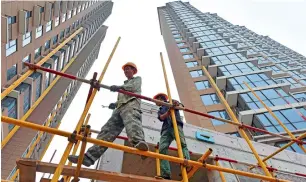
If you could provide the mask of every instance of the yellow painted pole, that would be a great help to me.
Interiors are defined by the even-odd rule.
[[[224,176],[223,172],[219,171],[220,177],[222,182],[226,182],[225,176]],[[214,161],[216,162],[216,166],[219,166],[220,168],[220,165],[218,161]]]
[[[80,179],[78,179],[80,172],[81,167],[85,152],[87,142],[87,138],[89,134],[90,130],[90,126],[89,125],[85,125],[85,130],[83,136],[81,148],[79,157],[78,159],[77,168],[75,172],[74,181],[78,181]]]
[[[177,147],[178,154],[179,158],[184,159],[184,155],[183,155],[181,143],[179,134],[178,130],[177,123],[175,115],[174,110],[173,108],[170,108],[171,115],[173,126],[173,128],[175,136]],[[165,82],[167,90],[167,92],[170,104],[172,104],[172,99],[169,85],[167,77],[167,75],[165,67],[163,57],[161,52],[160,55],[163,70]],[[188,177],[187,173],[186,168],[185,166],[181,165],[181,168],[183,180],[184,182],[188,182]]]
[[[55,80],[53,80],[51,84],[49,86],[42,94],[27,112],[24,116],[22,116],[21,120],[26,120],[35,109],[41,102],[50,91],[53,87],[58,81],[61,77],[62,76],[57,76]],[[1,148],[2,150],[5,146],[18,130],[20,128],[19,126],[15,126],[6,137],[2,140],[1,144]],[[75,58],[72,58],[71,60],[64,68],[61,72],[64,73],[71,65],[74,62]]]
[[[92,138],[87,138],[87,142],[106,147],[111,148],[138,155],[141,155],[149,157],[158,158],[163,160],[167,160],[171,162],[180,163],[178,164],[183,164],[187,161],[186,160],[180,158],[167,155],[159,154],[158,154],[154,152],[146,151],[142,151],[135,148],[122,145]],[[288,182],[287,180],[272,178],[274,177],[269,177],[262,175],[237,170],[229,168],[221,167],[205,163],[206,164],[204,164],[200,162],[189,160],[187,160],[188,162],[191,166],[199,167],[203,167],[209,170],[215,170],[230,173],[244,176],[254,178],[270,181],[277,182]],[[7,117],[5,116],[1,116],[1,121],[4,122],[21,126],[35,130],[43,131],[46,132],[57,135],[67,137],[71,137],[72,133],[40,125],[30,122]],[[75,137],[76,140],[82,140],[84,137],[81,135],[77,134]]]
[[[34,143],[33,143],[29,149],[28,153],[26,154],[25,158],[30,158],[30,157],[32,154],[34,150],[36,145],[40,140],[44,132],[39,132],[38,136]],[[11,180],[13,180],[14,181],[17,177],[19,173],[19,169],[17,169],[15,173],[10,179]],[[55,114],[52,114],[50,118],[46,123],[46,126],[48,126],[53,118],[54,118]]]
[[[198,159],[198,163],[199,162],[203,163],[201,164],[205,163],[205,160],[209,157],[213,150],[210,148]],[[188,174],[188,178],[191,178],[200,167],[193,167],[192,169]]]
[[[240,123],[237,118],[233,112],[222,94],[219,89],[215,82],[207,70],[203,65],[202,68],[202,69],[205,74],[209,80],[210,84],[213,86],[217,93],[221,101],[226,108],[226,110],[229,115],[234,122],[239,123]],[[266,165],[261,159],[247,135],[243,129],[241,128],[239,128],[239,132],[240,134],[245,140],[249,146],[253,153],[259,164],[262,168],[264,172],[268,177],[272,177],[267,168],[266,169]]]
[[[295,143],[296,142],[292,141],[288,143],[276,151],[274,152],[270,155],[264,158],[263,161],[266,161],[274,156],[288,147]],[[296,139],[301,140],[306,137],[306,133],[305,133],[301,135]]]
[[[61,43],[59,45],[40,61],[35,65],[41,66],[44,63],[53,55],[63,47],[67,43],[79,33],[84,29],[82,27],[77,30],[70,36]],[[29,76],[35,71],[33,70],[29,70],[25,73],[6,89],[1,93],[1,100],[5,97],[20,84]]]
[[[61,174],[64,165],[72,148],[73,144],[72,142],[69,142],[62,157],[58,166],[55,172],[51,181],[52,182],[57,182],[58,179]],[[78,133],[84,120],[89,110],[95,96],[97,92],[97,89],[94,89],[87,103],[75,129]],[[121,38],[122,37],[118,37],[117,41],[108,59],[100,76],[98,82],[101,83],[101,82],[104,77],[105,73],[112,58],[118,45]]]
[[[291,138],[292,139],[296,139],[295,137],[288,129],[280,120],[273,112],[260,98],[250,86],[245,82],[244,83],[252,93],[260,102],[268,111],[272,116],[286,132]],[[306,149],[302,145],[298,143],[298,145],[304,152],[305,153],[306,153]]]
[[[160,163],[160,159],[156,158],[156,170],[157,176],[160,176],[161,174]],[[158,155],[159,153],[159,149],[157,145],[156,152]]]
[[[72,155],[75,155],[77,151],[80,144],[80,143],[79,139],[76,144],[76,146],[75,144],[73,150]],[[88,123],[91,116],[91,115],[89,112],[88,114],[83,125],[86,126]],[[71,177],[72,176],[66,176],[65,175],[64,180],[66,182],[70,181]],[[72,164],[69,160],[68,165],[69,166],[73,165]]]

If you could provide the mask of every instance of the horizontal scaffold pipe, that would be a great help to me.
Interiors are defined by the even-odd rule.
[[[186,163],[187,160],[176,157],[160,154],[154,153],[156,152],[144,151],[138,150],[138,149],[105,141],[91,138],[87,138],[87,142],[92,143],[97,145],[124,151],[130,153],[154,158],[158,158],[163,160],[167,160],[171,162],[182,164],[182,165]],[[77,140],[82,140],[84,137],[78,134],[73,135],[73,133],[68,132],[48,127],[36,124],[30,122],[7,117],[5,116],[1,116],[1,121],[12,124],[17,125],[35,130],[43,131],[49,133],[65,137],[69,137],[73,136]],[[199,162],[188,160],[188,164],[197,167],[203,167],[209,170],[215,170],[233,174],[240,175],[252,178],[260,179],[269,181],[278,182],[287,182],[287,180],[279,179],[243,171],[218,166]]]
[[[239,123],[234,122],[230,120],[225,119],[197,111],[189,109],[184,107],[176,106],[175,109],[182,110],[187,112],[205,117],[212,119],[219,120],[219,121],[238,126],[238,127],[245,128],[255,131],[261,132],[267,134],[287,140],[297,142],[295,143],[302,144],[306,144],[306,142],[301,140],[294,139],[278,134],[274,133],[261,129],[247,125]],[[110,86],[105,85],[91,80],[87,80],[83,78],[77,77],[76,76],[65,73],[60,72],[30,63],[23,63],[28,66],[32,69],[39,69],[43,71],[49,72],[64,77],[75,80],[85,83],[93,85],[96,87],[98,87],[110,90]],[[145,100],[159,104],[170,107],[173,107],[173,105],[169,103],[158,100],[141,95],[131,92],[129,92],[121,89],[117,92],[124,94],[131,96],[132,96]]]

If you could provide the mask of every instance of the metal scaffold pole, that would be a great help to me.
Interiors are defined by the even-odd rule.
[[[171,116],[173,124],[173,128],[176,142],[178,150],[178,154],[179,158],[184,159],[184,155],[183,155],[181,143],[179,134],[177,124],[175,113],[173,108],[170,109],[171,115]],[[163,58],[162,53],[160,53],[160,56],[163,70],[165,82],[167,90],[167,94],[169,99],[170,104],[172,105],[172,100],[171,93],[169,85],[166,71]],[[181,168],[183,180],[184,182],[188,182],[188,177],[186,169],[186,166],[182,165],[181,164]]]
[[[231,109],[224,97],[220,91],[218,87],[211,76],[207,70],[203,65],[202,68],[202,69],[205,74],[207,77],[210,83],[216,91],[219,98],[226,108],[226,110],[233,121],[237,123],[240,123]],[[243,128],[239,128],[239,132],[241,135],[245,140],[253,153],[259,164],[262,168],[267,177],[271,177],[271,175],[266,166],[265,161],[264,163],[255,149],[252,143],[248,137],[246,133]]]
[[[74,143],[69,141],[68,145],[67,145],[63,155],[57,168],[51,181],[52,182],[57,182],[58,179],[61,174],[63,167],[69,155],[73,145],[73,144]],[[96,90],[95,88],[91,95],[80,118],[75,129],[75,134],[79,134],[78,133],[85,118],[89,110],[95,96],[97,92],[97,88]],[[121,38],[119,37],[108,59],[100,76],[98,82],[100,83],[103,79],[109,64],[113,56]]]

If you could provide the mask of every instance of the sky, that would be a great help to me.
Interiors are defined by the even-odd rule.
[[[108,85],[121,85],[126,78],[121,67],[126,62],[133,62],[138,66],[138,71],[137,75],[142,77],[142,95],[152,97],[157,93],[162,92],[166,93],[166,88],[160,58],[160,52],[162,52],[164,59],[171,91],[172,98],[179,99],[168,58],[159,26],[157,11],[157,7],[163,6],[170,1],[160,0],[149,1],[139,0],[113,0],[114,4],[112,13],[103,25],[109,26],[105,39],[102,43],[99,55],[86,78],[90,79],[95,71],[100,74],[119,36],[121,36],[121,40],[108,68],[102,83]],[[221,17],[235,25],[243,25],[258,34],[263,35],[268,35],[273,39],[301,54],[306,55],[306,13],[305,9],[306,5],[306,0],[215,0],[191,0],[190,3],[202,12],[207,12],[216,13]],[[89,123],[92,129],[99,130],[106,122],[111,115],[112,111],[101,107],[102,104],[108,106],[111,102],[115,102],[118,94],[102,89],[97,94],[89,112],[91,116]],[[62,120],[62,123],[59,129],[72,132],[78,121],[84,108],[89,86],[82,84],[79,90]],[[42,160],[48,163],[55,149],[57,151],[51,163],[58,163],[67,145],[67,139],[62,137],[55,136]],[[85,179],[81,179],[81,182],[90,181]],[[39,180],[41,175],[36,175]],[[97,137],[93,133],[92,137]],[[92,145],[90,143],[87,148]]]

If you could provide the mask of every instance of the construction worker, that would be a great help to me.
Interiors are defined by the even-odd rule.
[[[160,154],[164,154],[167,155],[168,153],[168,149],[173,140],[175,140],[175,136],[173,127],[173,123],[171,117],[170,108],[166,106],[163,106],[159,104],[155,104],[159,106],[160,106],[158,113],[158,119],[163,123],[161,131],[161,135],[159,145],[159,150]],[[179,110],[175,109],[175,115],[177,123],[179,135],[181,143],[183,154],[185,158],[185,159],[190,160],[190,157],[185,138],[183,130],[183,122],[180,115]],[[169,162],[166,160],[161,160],[160,164],[161,172],[161,176],[156,176],[156,178],[171,179],[171,171]],[[160,100],[166,102],[168,102],[168,97],[166,94],[160,93],[156,95],[155,94],[154,99]],[[173,104],[174,106],[178,106],[181,104],[177,101],[173,99]],[[190,169],[190,167],[188,167],[188,172]]]
[[[104,141],[113,142],[116,138],[122,131],[125,126],[126,132],[130,143],[136,148],[143,151],[148,151],[149,148],[144,138],[144,132],[142,126],[142,119],[140,111],[140,107],[141,103],[140,99],[120,93],[118,95],[117,102],[109,104],[109,108],[114,110],[111,117],[103,127],[97,137],[97,139],[104,140]],[[138,94],[141,94],[141,87],[142,81],[140,76],[133,77],[137,72],[137,68],[135,64],[131,62],[127,62],[122,68],[127,79],[122,86],[118,86],[114,85],[110,87],[110,90],[114,92],[121,89]],[[84,161],[83,159],[82,164],[88,167],[94,164],[96,160],[100,158],[107,149],[107,147],[103,147],[98,145],[94,145],[88,149],[84,156]],[[78,163],[78,156],[70,155],[68,158],[69,161],[73,163]]]

